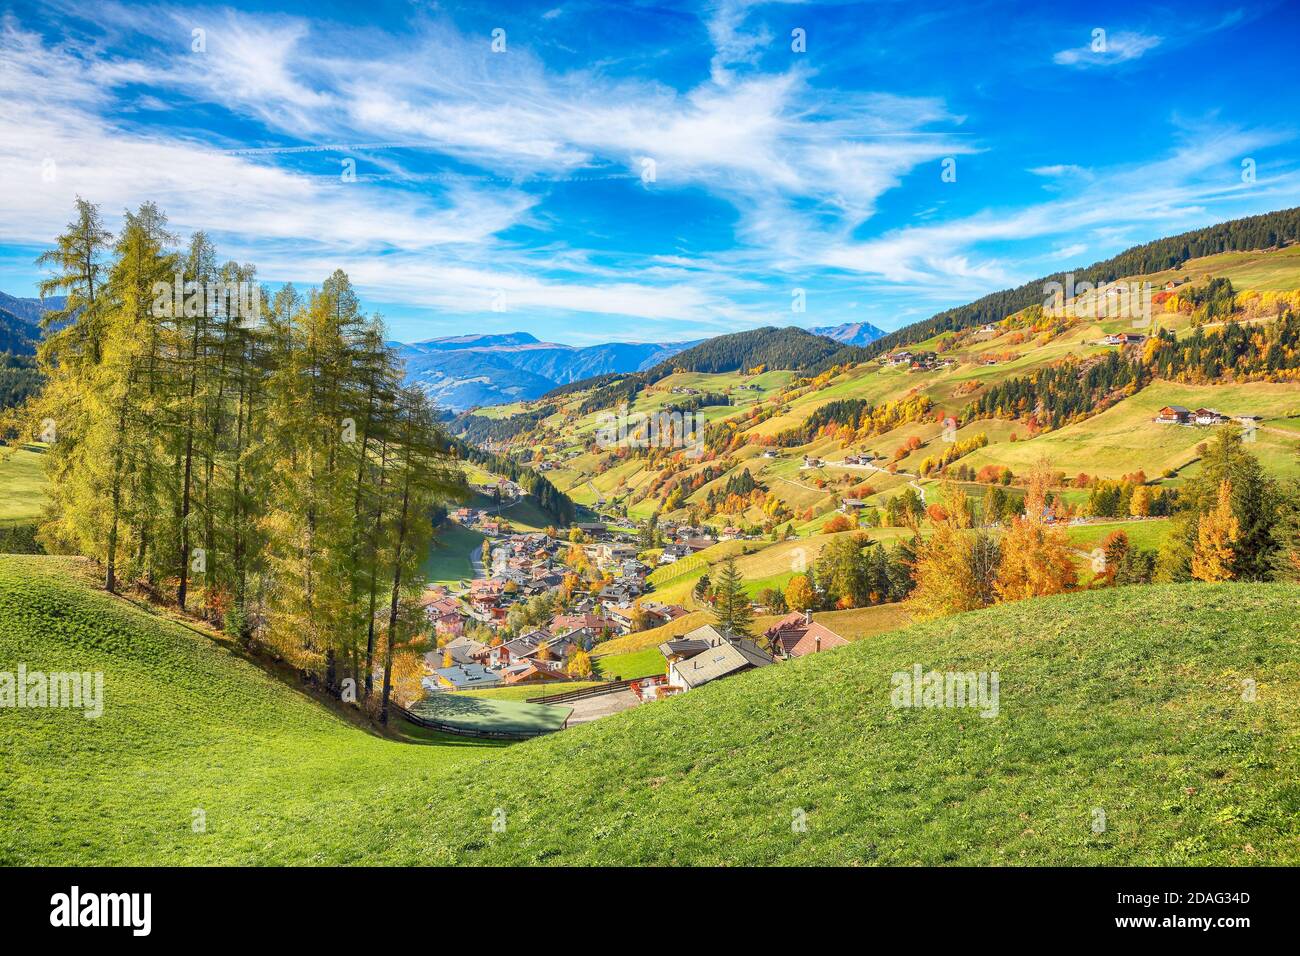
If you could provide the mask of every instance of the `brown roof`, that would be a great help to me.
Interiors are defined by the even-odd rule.
[[[786,653],[791,657],[800,657],[813,653],[847,645],[849,642],[823,625],[817,622],[813,622],[807,628],[803,635]]]

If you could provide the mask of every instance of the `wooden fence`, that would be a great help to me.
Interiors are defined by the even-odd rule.
[[[526,702],[543,704],[560,703],[590,698],[616,692],[627,688],[647,678],[643,677],[606,682],[593,687],[582,689],[536,698],[528,698]]]

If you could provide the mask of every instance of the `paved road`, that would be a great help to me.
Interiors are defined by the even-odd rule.
[[[631,709],[639,704],[639,699],[632,691],[624,689],[613,693],[567,702],[567,706],[571,706],[574,710],[567,722],[570,727],[616,713]]]

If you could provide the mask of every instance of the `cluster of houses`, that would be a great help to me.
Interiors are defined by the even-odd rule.
[[[733,527],[724,528],[716,538],[706,529],[683,524],[666,522],[659,525],[659,531],[665,542],[658,560],[661,565],[670,564],[716,544],[718,540],[729,540],[743,536],[739,530]]]
[[[487,576],[472,579],[464,592],[455,596],[443,586],[429,587],[421,599],[425,614],[442,646],[426,655],[427,691],[455,690],[564,679],[568,662],[578,650],[589,651],[601,640],[668,623],[687,613],[686,608],[646,599],[648,566],[637,559],[638,547],[625,532],[609,533],[601,523],[580,526],[595,540],[578,545],[606,579],[599,590],[576,591],[567,608],[544,626],[491,646],[466,635],[471,622],[495,631],[505,626],[511,607],[538,595],[559,590],[569,570],[563,560],[572,543],[539,532],[494,534],[489,540],[490,561],[484,569]],[[713,544],[695,529],[685,529],[682,539],[689,552]]]
[[[845,456],[842,463],[847,466],[862,466],[869,465],[877,456],[867,452],[859,454],[850,454]]]
[[[1145,342],[1147,338],[1146,334],[1123,332],[1106,335],[1102,340],[1102,344],[1109,346],[1120,346],[1139,345]]]
[[[658,647],[666,662],[665,673],[641,680],[632,686],[633,691],[643,702],[685,692],[716,680],[765,666],[846,645],[845,639],[813,619],[811,612],[791,612],[765,631],[763,643],[731,633],[712,624],[704,625],[681,636],[664,642]]]
[[[1230,416],[1210,408],[1200,408],[1192,410],[1180,405],[1164,406],[1153,420],[1158,424],[1175,424],[1189,426],[1212,426],[1226,423],[1231,420],[1253,420],[1253,416]]]

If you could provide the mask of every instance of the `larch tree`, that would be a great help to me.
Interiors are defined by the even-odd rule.
[[[1225,581],[1234,578],[1235,547],[1240,537],[1240,526],[1233,510],[1231,480],[1225,479],[1221,482],[1215,507],[1200,517],[1197,528],[1197,538],[1191,561],[1191,571],[1195,579],[1208,582]]]
[[[1052,473],[1049,465],[1043,461],[1028,476],[1024,515],[1014,516],[1001,542],[1001,558],[994,586],[999,598],[1005,602],[1059,593],[1076,586],[1078,578],[1070,548],[1063,529],[1048,524],[1046,518]]]
[[[964,492],[959,486],[949,484],[944,487],[945,518],[936,523],[929,539],[914,538],[913,587],[908,600],[908,610],[917,619],[929,619],[984,607],[992,603],[996,596],[994,582],[1000,562],[1000,550],[996,541],[983,529],[973,527]]]

